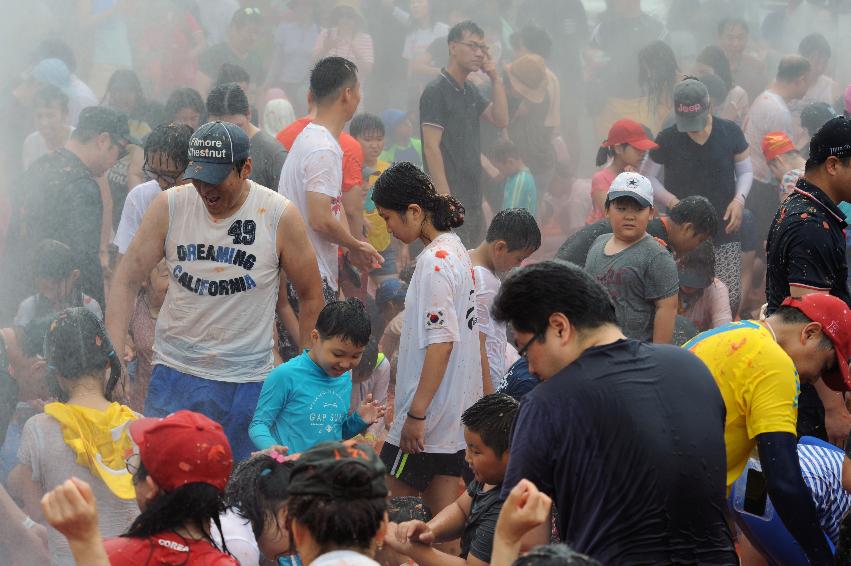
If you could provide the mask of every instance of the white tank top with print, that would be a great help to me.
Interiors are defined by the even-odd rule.
[[[165,257],[170,273],[169,289],[157,321],[154,349],[154,362],[197,377],[224,382],[262,381],[273,367],[273,327],[280,280],[276,238],[278,223],[289,202],[286,198],[250,180],[250,192],[243,206],[228,219],[215,219],[210,215],[192,184],[168,189],[169,227],[165,245]]]

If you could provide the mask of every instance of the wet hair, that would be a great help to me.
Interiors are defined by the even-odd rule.
[[[250,116],[251,112],[249,102],[246,94],[240,86],[234,82],[228,82],[214,87],[207,96],[206,105],[206,109],[209,116],[214,117],[219,117],[233,115],[237,115]]]
[[[188,166],[188,155],[189,141],[193,132],[192,128],[188,125],[171,123],[157,126],[150,133],[145,141],[144,148],[144,155],[146,161],[156,154],[160,153],[165,155],[182,170]]]
[[[188,523],[192,523],[200,527],[213,523],[221,534],[222,530],[220,516],[226,509],[222,491],[209,483],[197,482],[184,485],[170,492],[163,492],[148,503],[145,510],[139,514],[122,537],[135,538],[147,538],[162,532],[174,532]],[[142,461],[133,477],[134,484],[138,484],[146,480],[148,473]],[[221,545],[223,552],[228,552],[224,537],[220,536]],[[204,538],[218,548],[218,545],[205,533]]]
[[[288,491],[292,462],[279,462],[267,454],[261,454],[241,463],[234,469],[225,491],[225,504],[234,509],[238,515],[250,522],[255,538],[260,538],[267,524],[271,522],[277,523],[279,510],[285,505],[289,495]],[[285,525],[277,525],[283,529]]]
[[[608,292],[591,276],[576,264],[560,261],[545,261],[522,268],[511,275],[503,283],[491,309],[496,321],[510,322],[515,330],[534,334],[543,333],[549,325],[549,317],[555,313],[563,313],[578,331],[592,330],[607,325],[618,325],[614,307]]]
[[[552,40],[548,32],[544,29],[538,26],[529,24],[520,29],[519,36],[523,46],[532,53],[538,54],[546,60],[550,57],[552,50]]]
[[[709,240],[704,240],[697,248],[690,252],[681,256],[678,262],[681,268],[697,271],[707,279],[711,281],[715,278],[715,253],[713,243]]]
[[[567,546],[563,544],[551,544],[549,545],[541,545],[533,548],[513,562],[512,566],[601,566],[600,562],[586,555],[575,552]]]
[[[144,102],[144,94],[141,83],[138,76],[135,71],[128,69],[119,69],[114,72],[109,79],[103,99],[101,101],[101,105],[104,105],[114,89],[123,88],[132,91],[136,96],[138,104]]]
[[[718,24],[717,31],[718,36],[721,36],[728,28],[735,27],[739,27],[743,29],[748,35],[750,32],[749,26],[744,19],[732,17],[722,19]]]
[[[810,72],[811,66],[810,62],[805,58],[799,55],[786,55],[779,61],[776,77],[777,81],[789,83],[799,80]]]
[[[484,32],[480,26],[471,20],[465,20],[454,25],[450,30],[447,36],[447,43],[460,42],[463,38],[464,32],[470,32],[468,34],[484,38]]]
[[[697,56],[696,61],[710,67],[715,75],[722,79],[727,86],[728,92],[735,86],[729,61],[726,55],[722,49],[716,45],[709,45],[702,50]]]
[[[800,310],[791,306],[780,306],[772,314],[778,316],[783,323],[788,324],[808,324],[814,321]],[[821,349],[829,350],[834,348],[832,341],[823,333],[820,345]]]
[[[511,140],[505,139],[498,139],[491,148],[490,153],[493,160],[500,163],[506,162],[509,159],[522,159],[520,152],[516,145]]]
[[[465,209],[453,196],[438,194],[428,175],[410,162],[401,162],[395,164],[383,172],[376,181],[373,192],[373,201],[376,205],[403,214],[412,203],[420,206],[427,214],[433,226],[440,232],[463,226]]]
[[[509,448],[511,431],[514,420],[519,408],[519,402],[512,397],[501,393],[495,393],[484,396],[463,412],[461,419],[463,425],[472,432],[478,434],[486,446],[492,449],[497,456],[501,457]]]
[[[509,252],[520,250],[537,250],[541,244],[541,232],[533,215],[527,210],[523,208],[513,208],[499,211],[492,220],[488,228],[485,240],[490,243],[499,240],[505,241]]]
[[[683,225],[690,222],[694,227],[695,233],[711,237],[715,235],[718,229],[718,216],[713,205],[706,197],[695,195],[681,199],[669,212],[669,218],[678,225]]]
[[[195,89],[188,87],[175,89],[169,96],[166,102],[164,110],[164,116],[168,122],[173,121],[179,111],[185,108],[191,108],[201,115],[202,121],[205,114],[205,104],[200,94]]]
[[[654,113],[659,105],[668,103],[673,101],[673,88],[678,79],[678,66],[674,52],[668,44],[661,40],[656,40],[643,47],[638,53],[638,61],[639,65],[638,82],[647,97],[648,108]]]
[[[47,239],[42,241],[36,246],[34,254],[33,271],[34,278],[46,279],[55,281],[67,278],[73,271],[79,267],[75,256],[70,247],[65,243],[54,240]]]
[[[350,135],[356,138],[371,133],[377,133],[384,137],[385,133],[384,124],[380,117],[369,113],[362,113],[355,116],[352,120],[349,127]]]
[[[805,36],[801,41],[798,48],[798,53],[802,56],[808,58],[815,56],[819,56],[825,59],[830,59],[831,55],[831,47],[827,39],[820,33],[816,32]]]
[[[426,523],[434,517],[422,498],[414,496],[395,496],[389,497],[387,510],[390,522],[399,523],[415,520],[419,520]]]
[[[30,358],[38,356],[44,356],[45,337],[55,316],[54,313],[46,316],[42,316],[31,321],[24,327],[15,327],[14,329],[21,348],[25,357]]]
[[[379,347],[378,342],[379,336],[374,336],[370,337],[359,363],[352,371],[353,377],[357,376],[359,382],[368,379],[372,373],[376,369],[379,353]]]
[[[838,115],[831,105],[821,101],[810,103],[802,109],[800,117],[801,125],[811,137],[826,123]]]
[[[58,59],[63,62],[71,73],[75,73],[77,61],[73,50],[67,43],[60,39],[52,38],[41,41],[35,49],[33,53],[33,61],[38,62],[45,59]]]
[[[45,85],[36,92],[33,98],[33,107],[40,108],[51,106],[55,104],[59,107],[62,112],[67,113],[69,106],[69,97],[58,88],[52,85]]]
[[[250,84],[251,80],[250,74],[240,65],[232,63],[223,63],[219,69],[214,86],[218,86],[230,83],[243,83]]]
[[[240,29],[252,24],[257,25],[263,25],[263,16],[258,8],[254,7],[245,7],[237,10],[233,15],[230,22],[230,27],[237,29]]]
[[[110,365],[110,376],[104,388],[104,396],[111,401],[113,392],[121,376],[121,364],[103,325],[96,315],[84,307],[72,307],[59,312],[54,318],[50,325],[44,340],[44,354],[48,369],[48,382],[63,402],[67,401],[67,394],[59,388],[56,379],[56,374],[61,375],[64,379],[72,381],[87,375],[100,375],[106,366]]]
[[[358,81],[357,73],[358,69],[354,63],[345,58],[333,56],[324,58],[317,62],[311,71],[309,80],[310,88],[313,98],[317,105],[321,105],[336,101],[345,87],[353,87]]]
[[[316,324],[316,328],[322,340],[337,338],[347,341],[358,347],[362,347],[368,344],[371,333],[371,324],[364,305],[361,301],[355,298],[350,298],[343,301],[333,301],[325,305],[318,317]]]
[[[322,552],[332,549],[349,548],[368,549],[382,524],[387,507],[387,497],[382,497],[350,499],[346,498],[336,498],[324,495],[292,495],[288,502],[289,520],[296,521],[307,529]],[[373,482],[373,472],[366,469],[360,462],[352,461],[340,465],[335,469],[334,484],[343,488],[361,489]]]

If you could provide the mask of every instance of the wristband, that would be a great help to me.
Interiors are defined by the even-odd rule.
[[[414,420],[421,421],[425,421],[426,419],[426,417],[425,416],[421,417],[418,417],[413,415],[409,412],[408,411],[407,416],[410,418]]]
[[[26,516],[22,522],[23,527],[26,529],[31,529],[34,525],[35,527],[36,523],[30,516]]]

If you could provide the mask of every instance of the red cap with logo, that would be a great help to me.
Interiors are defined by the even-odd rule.
[[[613,124],[609,130],[607,139],[601,145],[604,147],[611,147],[624,144],[628,144],[637,149],[645,151],[656,149],[660,146],[650,139],[641,124],[631,119],[620,119]]]
[[[169,492],[191,483],[207,483],[223,491],[234,464],[231,448],[220,424],[201,414],[182,409],[164,418],[145,418],[132,422],[129,428],[131,437],[138,447],[141,460],[150,477],[165,491]]]
[[[786,133],[781,131],[767,133],[763,138],[762,143],[762,150],[766,161],[771,161],[780,155],[796,150],[797,148]]]
[[[808,294],[799,298],[787,297],[781,305],[798,309],[811,320],[821,324],[823,333],[828,337],[833,344],[837,360],[836,368],[831,371],[823,373],[821,377],[830,388],[836,391],[844,391],[851,390],[851,377],[849,377],[849,355],[851,355],[851,312],[845,302],[838,298],[827,294]]]

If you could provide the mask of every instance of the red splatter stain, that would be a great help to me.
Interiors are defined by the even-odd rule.
[[[434,268],[435,272],[440,272],[441,270],[439,266],[435,266]]]
[[[823,220],[822,225],[825,230],[829,230],[829,225],[825,220],[824,222]]]
[[[730,344],[731,350],[731,354],[736,352],[739,349],[747,342],[747,338],[742,338],[738,343],[734,342]]]
[[[181,461],[178,465],[179,469],[180,469],[185,472],[189,472],[192,468],[192,467],[189,463]]]
[[[222,267],[216,267],[214,270],[214,271],[219,272],[223,272],[224,270],[224,268]]]
[[[801,214],[801,218],[804,219],[808,218],[809,216],[809,214],[805,212]]]
[[[436,257],[441,259],[445,259],[449,255],[447,251],[442,249],[436,251],[435,254]]]

